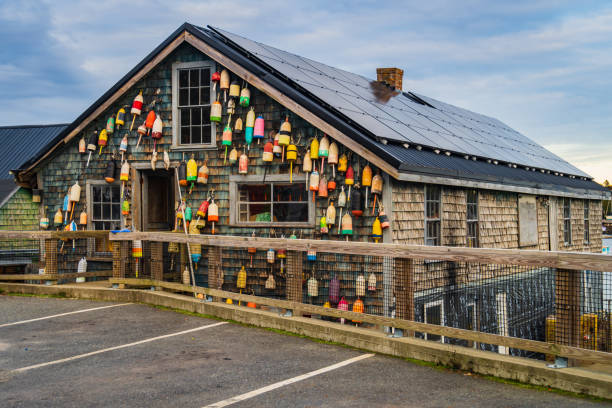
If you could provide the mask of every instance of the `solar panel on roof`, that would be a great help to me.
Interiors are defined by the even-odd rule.
[[[215,28],[219,33],[312,94],[376,137],[384,138],[394,142],[419,144],[463,154],[474,155],[530,167],[545,168],[555,171],[589,177],[583,172],[498,120],[444,103],[425,96],[413,94],[433,107],[420,104],[402,93],[383,89],[377,83],[362,76],[339,69]]]

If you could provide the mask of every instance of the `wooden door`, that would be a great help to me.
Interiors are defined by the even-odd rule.
[[[142,225],[144,231],[169,231],[173,228],[174,208],[174,189],[172,173],[164,170],[158,170],[156,171],[143,171],[142,200]]]

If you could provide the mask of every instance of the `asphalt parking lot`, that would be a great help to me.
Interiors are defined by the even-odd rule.
[[[65,299],[5,296],[0,296],[0,397],[2,407],[94,407],[98,406],[155,407],[199,407],[214,406],[259,407],[401,407],[602,407],[604,403],[498,383],[472,375],[424,366],[401,360],[250,327],[187,315],[137,304],[121,304]]]

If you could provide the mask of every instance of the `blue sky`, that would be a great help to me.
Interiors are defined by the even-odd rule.
[[[342,68],[374,78],[376,67],[397,66],[404,69],[404,88],[497,118],[541,144],[601,181],[612,178],[610,167],[612,109],[612,6],[602,1],[446,1],[438,0],[416,1],[244,1],[110,0],[90,2],[66,1],[23,0],[0,3],[0,125],[70,122],[185,21],[201,25],[214,25],[259,41]]]

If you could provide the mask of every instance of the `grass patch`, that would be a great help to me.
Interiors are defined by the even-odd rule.
[[[24,297],[46,298],[56,298],[67,299],[68,297],[66,293],[64,292],[60,292],[56,294],[32,294],[24,293],[10,292],[4,293],[0,288],[0,294],[7,296]]]

